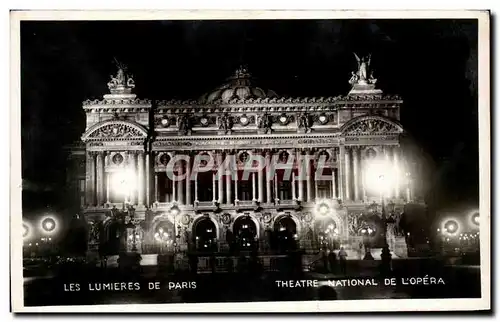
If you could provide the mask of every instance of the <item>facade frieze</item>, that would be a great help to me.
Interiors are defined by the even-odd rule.
[[[338,145],[339,141],[337,134],[332,136],[302,137],[295,137],[291,136],[285,137],[253,137],[249,136],[229,138],[213,137],[200,137],[178,138],[166,138],[162,140],[157,140],[152,143],[153,149],[169,148],[170,149],[183,149],[187,148],[192,149],[200,149],[241,148],[250,149],[254,148],[273,147],[279,146],[281,148],[300,148],[321,147],[331,145]]]

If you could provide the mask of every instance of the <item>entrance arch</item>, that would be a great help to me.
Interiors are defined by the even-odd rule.
[[[258,239],[258,227],[250,216],[244,215],[237,218],[234,222],[233,226],[233,230],[236,241],[236,245],[239,250],[254,250],[258,248],[257,237]]]
[[[209,217],[205,217],[205,216],[198,219],[193,225],[193,232],[196,250],[206,252],[217,252],[217,228],[213,221]]]
[[[273,231],[274,237],[272,243],[272,248],[281,252],[293,251],[297,249],[298,233],[298,228],[296,223],[294,219],[290,216],[285,215],[277,218],[274,223]]]

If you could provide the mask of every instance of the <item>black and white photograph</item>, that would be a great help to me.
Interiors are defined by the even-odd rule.
[[[287,15],[286,11],[263,14],[203,13],[123,16],[102,12],[96,17],[73,14],[37,18],[37,12],[11,12],[13,64],[11,86],[19,101],[12,108],[13,143],[11,147],[11,292],[14,312],[111,312],[129,310],[158,312],[309,312],[483,310],[490,309],[490,237],[489,12],[481,11],[393,13],[355,12]]]

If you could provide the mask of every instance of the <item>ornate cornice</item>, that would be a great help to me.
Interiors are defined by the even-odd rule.
[[[245,108],[254,109],[254,111],[267,111],[271,112],[282,111],[310,111],[325,110],[325,108],[329,110],[336,110],[340,108],[348,108],[353,105],[370,108],[371,107],[375,108],[384,105],[393,106],[403,102],[399,96],[393,95],[358,95],[354,96],[318,97],[302,98],[301,97],[295,98],[259,98],[235,99],[224,102],[221,100],[205,104],[199,101],[193,100],[165,100],[156,102],[158,110],[180,110],[184,112],[194,109],[213,112],[242,112],[241,108]],[[171,111],[177,113],[179,111]]]
[[[152,143],[153,149],[161,149],[166,148],[171,149],[221,149],[221,147],[228,149],[258,149],[267,147],[276,146],[283,148],[301,148],[322,147],[332,145],[337,145],[339,141],[338,133],[324,135],[316,135],[296,136],[292,135],[272,136],[253,135],[245,136],[209,136],[211,137],[203,136],[197,137],[193,136],[187,137],[167,137],[163,138],[159,137]]]
[[[147,109],[151,108],[151,100],[146,99],[128,98],[118,98],[114,99],[106,99],[98,100],[100,99],[89,100],[91,99],[86,100],[82,103],[84,110],[99,109],[109,109],[113,112],[118,109],[132,108],[137,109]]]

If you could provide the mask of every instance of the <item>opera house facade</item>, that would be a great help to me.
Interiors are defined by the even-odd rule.
[[[135,83],[124,68],[120,68],[108,84],[110,92],[100,100],[87,100],[82,104],[86,115],[86,129],[82,136],[82,149],[72,151],[72,158],[81,160],[81,172],[72,178],[89,229],[88,254],[132,251],[147,254],[196,252],[226,254],[244,251],[257,251],[261,253],[280,253],[292,250],[312,252],[325,248],[333,250],[343,247],[352,255],[361,248],[374,249],[388,246],[394,256],[407,257],[405,232],[399,227],[399,219],[407,203],[414,201],[415,193],[411,178],[418,175],[405,156],[404,138],[405,131],[399,120],[403,101],[397,96],[385,94],[378,88],[366,61],[358,59],[358,70],[352,73],[350,93],[335,97],[282,97],[276,92],[258,87],[247,68],[242,66],[221,86],[192,101],[154,101],[137,98],[134,93]]]

